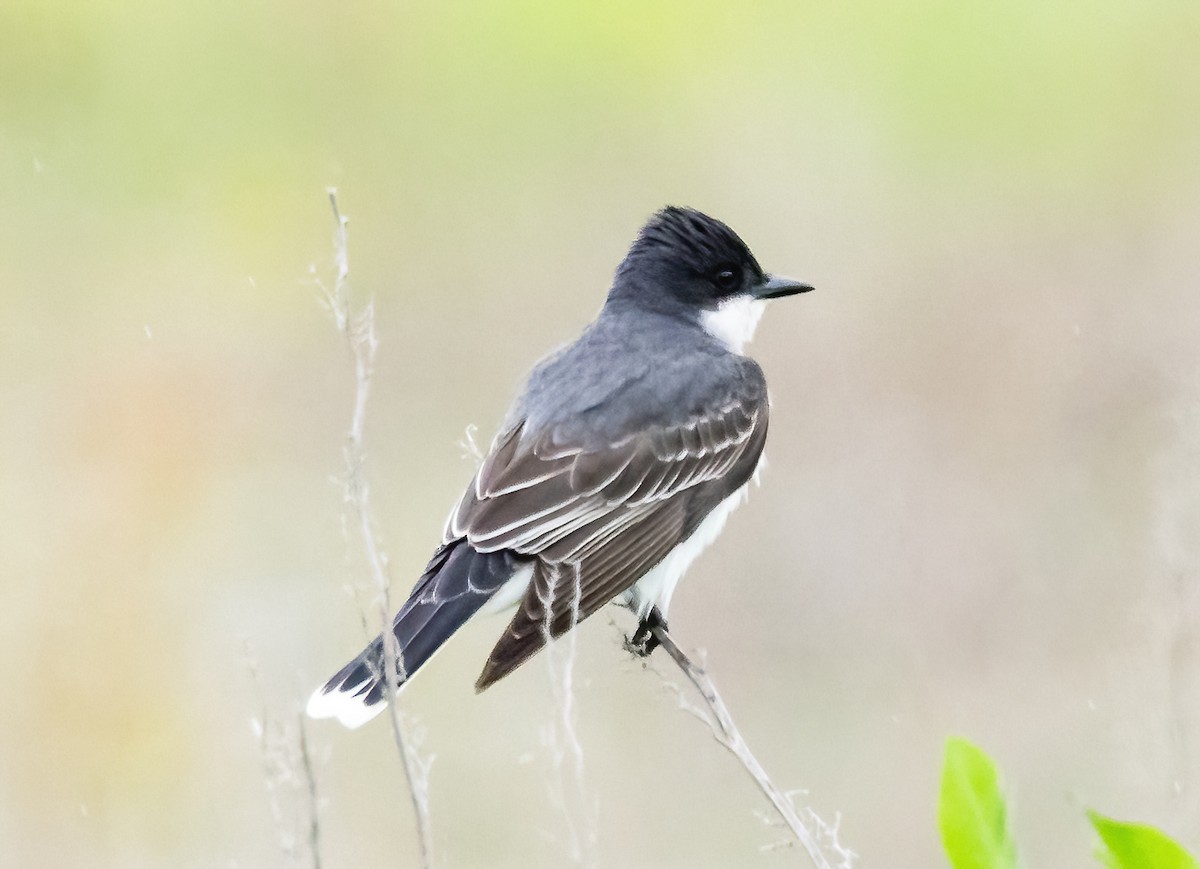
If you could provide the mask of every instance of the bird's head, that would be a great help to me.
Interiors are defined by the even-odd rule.
[[[765,273],[741,238],[722,222],[693,209],[670,206],[656,213],[643,227],[617,272],[609,300],[624,299],[650,309],[691,313],[698,317],[707,329],[739,352],[752,333],[765,300],[810,291],[811,285]]]

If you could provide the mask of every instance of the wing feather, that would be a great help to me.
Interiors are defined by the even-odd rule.
[[[622,533],[620,546],[606,546],[579,561],[565,562],[539,562],[527,594],[505,632],[495,646],[476,684],[480,692],[509,673],[540,650],[551,639],[557,638],[599,609],[628,586],[624,577],[643,564],[653,565],[662,560],[677,543],[684,515],[681,504],[669,504],[644,516],[642,521]]]
[[[522,554],[536,556],[585,527],[591,537],[607,522],[621,520],[624,508],[665,502],[690,489],[726,476],[748,453],[760,450],[767,420],[765,395],[754,397],[724,406],[718,415],[690,419],[679,425],[654,429],[605,449],[575,450],[568,458],[561,455],[567,444],[555,444],[556,453],[539,455],[541,444],[553,442],[553,435],[530,439],[520,424],[500,438],[454,513],[446,537],[465,537],[479,550],[511,549]]]

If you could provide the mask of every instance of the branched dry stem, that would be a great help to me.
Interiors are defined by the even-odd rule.
[[[562,816],[566,827],[568,856],[572,863],[583,868],[596,864],[596,807],[587,794],[583,750],[575,724],[574,689],[574,670],[577,635],[573,628],[557,640],[553,635],[554,600],[558,584],[551,583],[541,601],[545,615],[542,626],[553,697],[559,714],[542,731],[543,738],[551,757],[554,775],[548,782],[550,799]],[[571,628],[578,624],[581,595],[581,579],[578,569],[574,567],[570,606]],[[565,646],[565,654],[559,655],[560,646]]]
[[[304,864],[303,855],[295,830],[306,826],[308,865],[311,869],[322,869],[319,817],[320,801],[312,755],[308,743],[303,712],[296,710],[297,719],[294,727],[287,721],[274,718],[267,703],[255,659],[247,643],[246,662],[252,680],[263,707],[262,718],[251,718],[251,726],[260,746],[271,814],[279,835],[280,848],[290,864],[298,867]],[[285,811],[285,801],[291,805],[291,812]]]
[[[300,760],[309,806],[307,835],[312,869],[321,869],[322,865],[320,855],[319,801],[315,773],[308,741],[305,717],[302,711],[297,713],[297,726]]]
[[[350,301],[347,220],[339,210],[335,188],[327,190],[336,222],[334,283],[331,289],[319,284],[325,293],[325,300],[339,331],[345,336],[355,370],[355,385],[353,414],[344,450],[345,466],[344,486],[346,502],[358,527],[369,569],[379,594],[384,654],[384,685],[403,682],[404,670],[402,656],[389,625],[391,616],[388,559],[379,542],[370,506],[369,487],[365,474],[366,452],[364,441],[365,418],[378,343],[375,330],[373,302],[368,301],[360,310],[355,310]],[[392,692],[385,690],[394,740],[403,763],[407,785],[417,824],[422,867],[433,869],[434,859],[428,793],[429,774],[433,757],[424,758],[419,751],[419,731],[407,725]]]
[[[775,786],[746,743],[708,673],[685,654],[662,625],[652,627],[653,635],[697,690],[708,709],[708,715],[699,714],[711,728],[714,738],[740,761],[809,857],[816,869],[851,869],[854,854],[838,844],[836,825],[828,826],[810,808],[798,813],[788,794]],[[680,706],[695,715],[698,711],[680,697]],[[826,852],[833,854],[838,863],[831,863]]]

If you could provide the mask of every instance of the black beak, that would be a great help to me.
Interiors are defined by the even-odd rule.
[[[815,287],[784,277],[766,274],[761,282],[752,288],[751,292],[754,297],[761,300],[772,299],[812,291]]]

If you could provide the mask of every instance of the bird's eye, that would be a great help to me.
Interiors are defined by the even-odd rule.
[[[714,272],[711,279],[714,285],[723,292],[729,292],[737,288],[741,283],[741,271],[738,266],[731,264],[725,264],[717,268]]]

